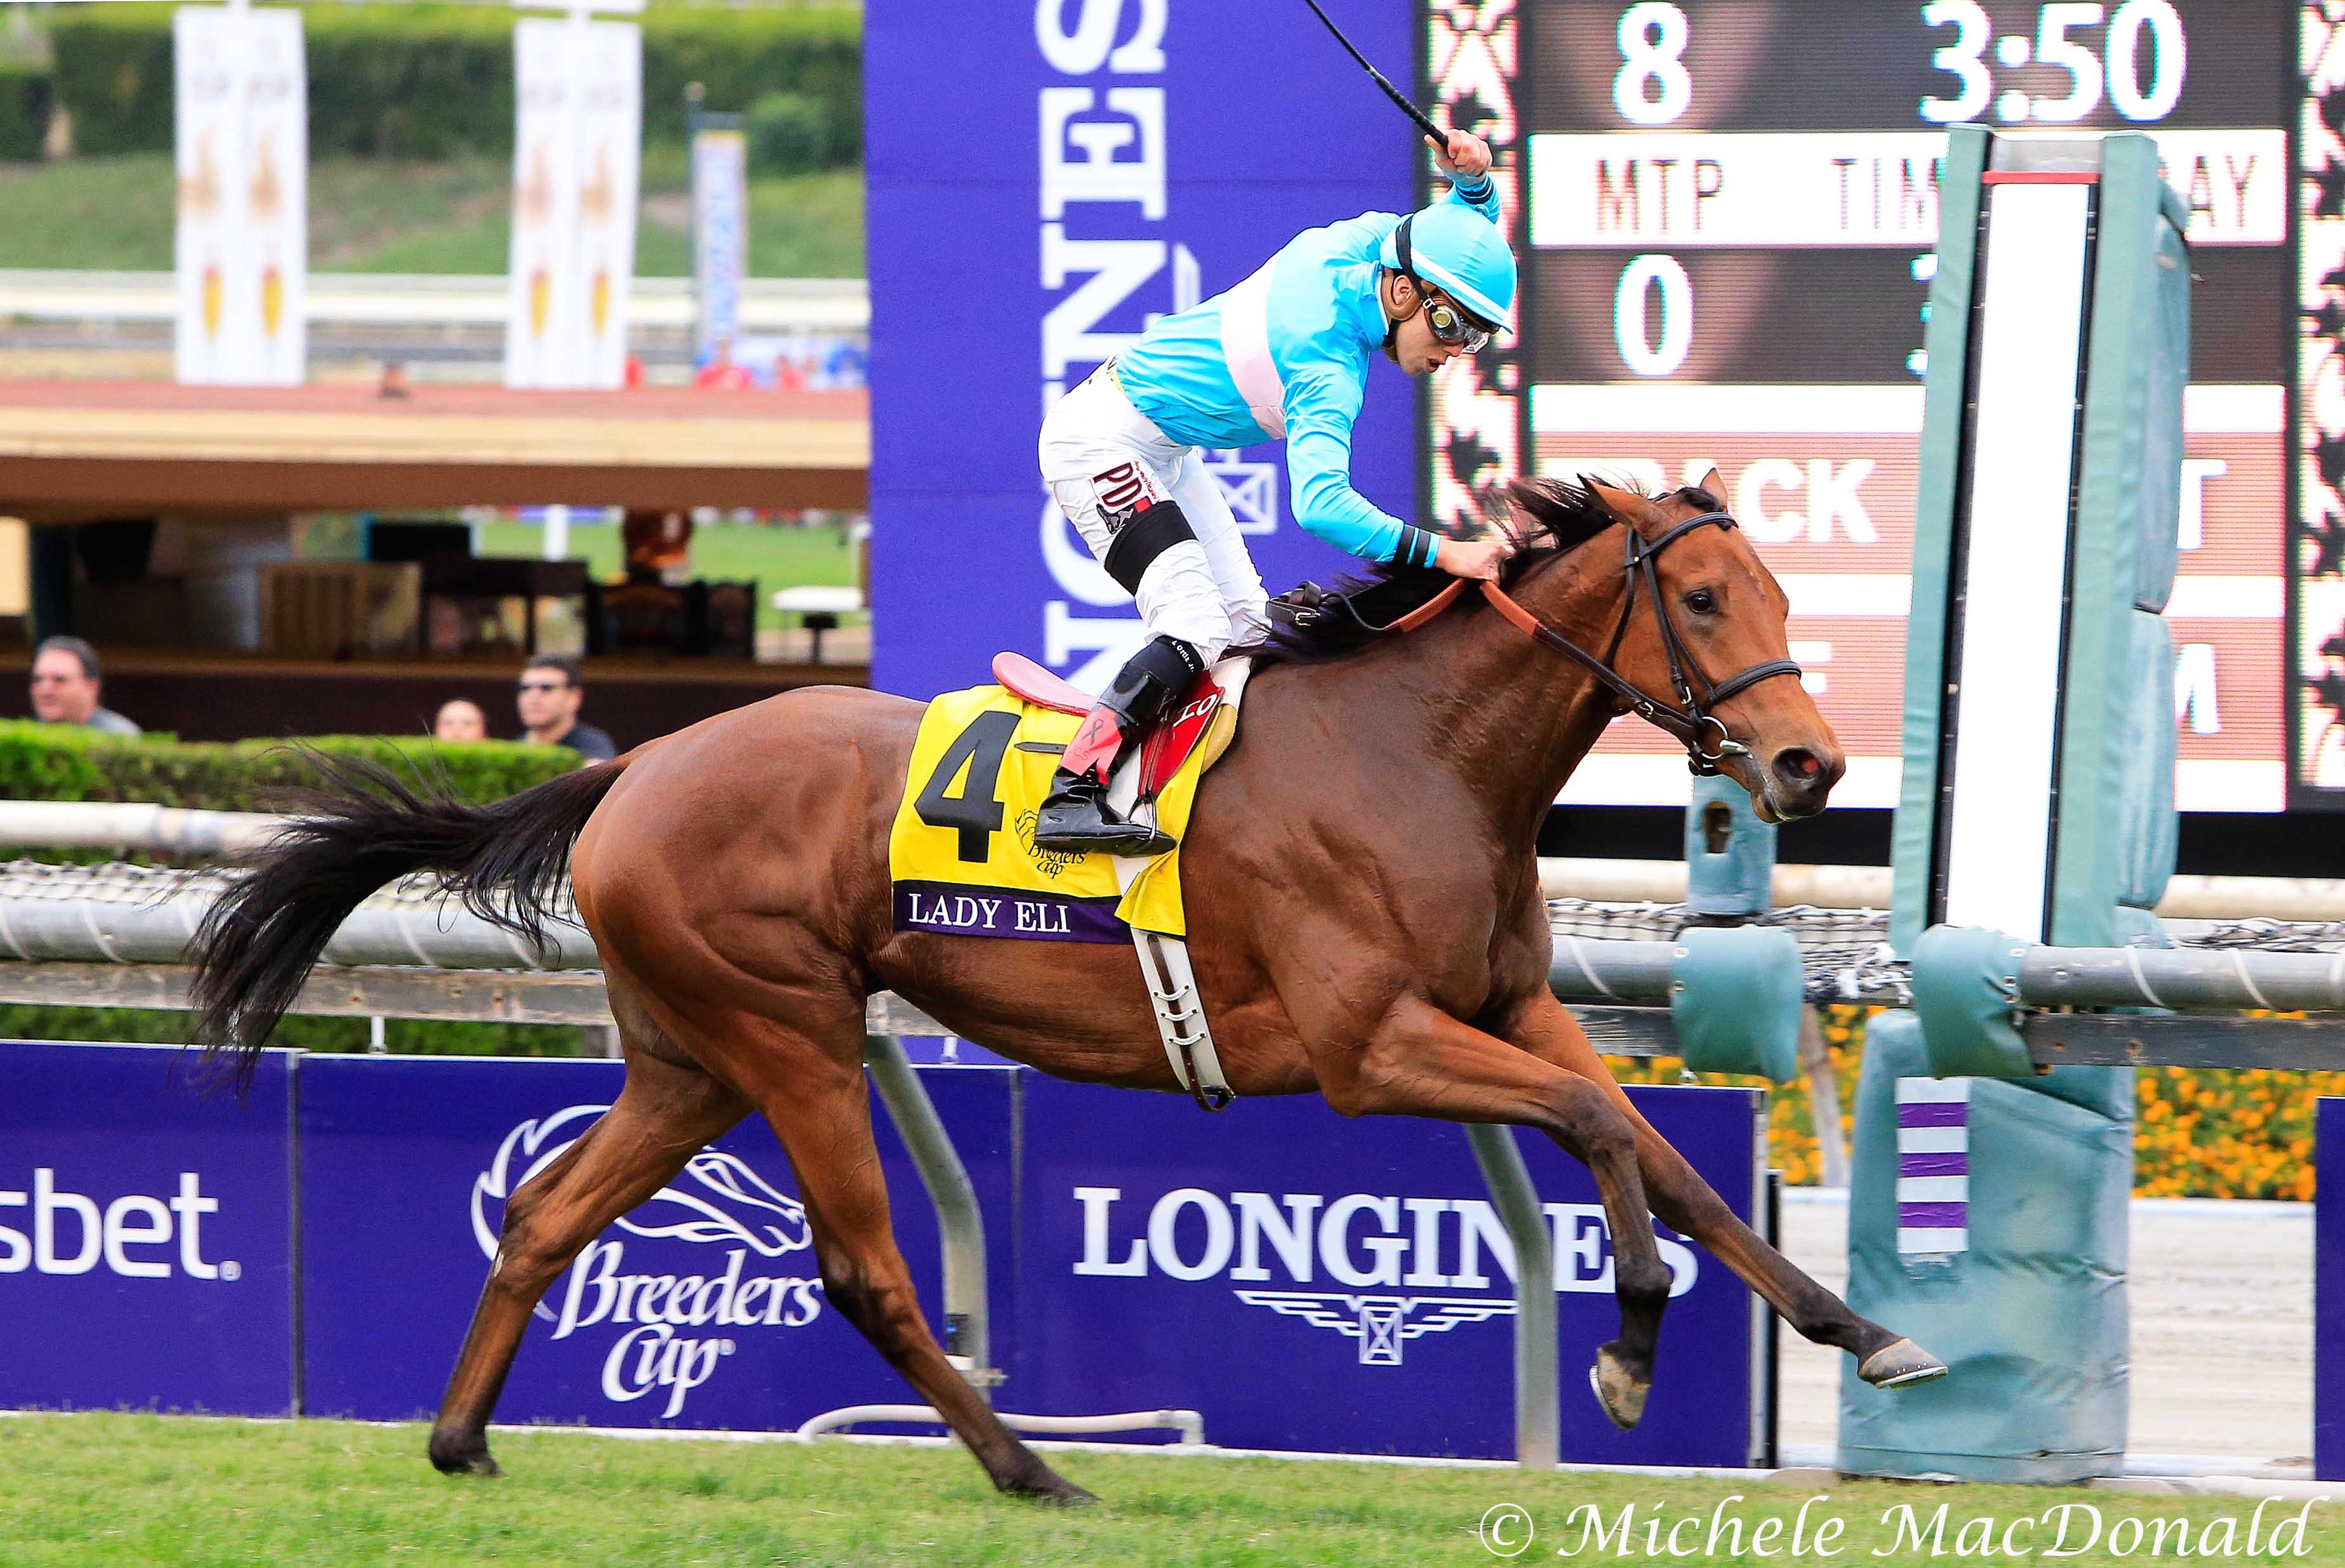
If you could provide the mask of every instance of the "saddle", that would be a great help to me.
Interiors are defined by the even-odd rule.
[[[1057,675],[1020,653],[1005,650],[995,655],[990,667],[994,679],[1008,689],[1038,707],[1079,717],[1088,713],[1095,699]]]
[[[1155,800],[1209,731],[1213,718],[1228,696],[1211,669],[1199,674],[1172,717],[1152,731],[1142,746],[1132,798],[1141,804]],[[995,680],[1010,692],[1039,708],[1079,717],[1089,713],[1096,699],[1022,654],[1005,650],[996,655],[990,667]],[[1122,794],[1122,778],[1118,778],[1116,794]]]

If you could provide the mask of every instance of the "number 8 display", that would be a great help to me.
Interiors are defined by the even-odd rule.
[[[1692,83],[1681,58],[1690,40],[1690,27],[1684,10],[1667,0],[1641,0],[1622,12],[1616,35],[1623,63],[1613,86],[1613,99],[1620,114],[1633,125],[1663,126],[1679,117],[1690,105]],[[1658,85],[1659,97],[1648,97],[1647,82]]]

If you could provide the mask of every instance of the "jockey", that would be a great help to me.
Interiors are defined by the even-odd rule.
[[[1034,831],[1038,849],[1149,856],[1172,848],[1172,840],[1108,808],[1106,788],[1118,764],[1227,647],[1267,632],[1264,590],[1217,482],[1204,471],[1198,453],[1284,438],[1294,515],[1315,536],[1368,560],[1435,566],[1460,577],[1496,579],[1511,547],[1506,540],[1453,540],[1406,524],[1372,505],[1349,483],[1350,443],[1371,354],[1379,348],[1407,374],[1423,375],[1512,330],[1517,264],[1501,232],[1487,144],[1467,132],[1451,129],[1446,148],[1427,137],[1453,187],[1446,198],[1406,218],[1374,212],[1302,233],[1234,289],[1159,321],[1050,410],[1040,434],[1041,471],[1056,502],[1115,581],[1134,596],[1151,639],[1120,669],[1068,746]]]

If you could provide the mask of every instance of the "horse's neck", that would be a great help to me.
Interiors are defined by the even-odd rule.
[[[1612,696],[1579,665],[1542,647],[1487,605],[1477,604],[1457,615],[1447,646],[1426,649],[1422,670],[1453,697],[1460,720],[1443,739],[1450,764],[1477,794],[1491,800],[1497,820],[1538,822],[1615,715]],[[1619,575],[1599,570],[1584,555],[1547,566],[1521,602],[1546,624],[1590,651],[1600,651],[1620,595]]]
[[[1508,834],[1526,826],[1534,834],[1545,810],[1613,717],[1611,696],[1579,665],[1541,647],[1482,601],[1477,587],[1468,584],[1466,601],[1415,633],[1391,638],[1346,660],[1297,670],[1343,709],[1360,715],[1358,736],[1385,752],[1422,756],[1459,779],[1472,796],[1487,803],[1491,821]],[[1567,559],[1544,568],[1522,602],[1544,621],[1582,646],[1599,650],[1623,590],[1620,577],[1582,560]]]

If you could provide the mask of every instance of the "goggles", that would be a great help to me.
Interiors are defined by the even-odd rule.
[[[1436,339],[1446,345],[1462,348],[1470,352],[1479,352],[1491,340],[1490,331],[1476,323],[1450,300],[1426,294],[1425,303],[1425,313],[1428,327]]]

